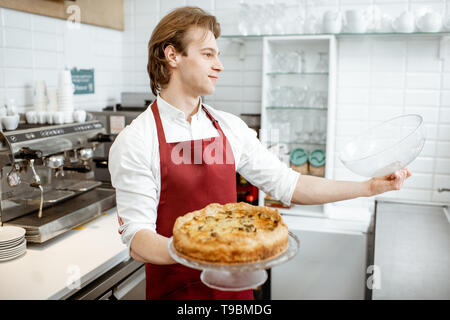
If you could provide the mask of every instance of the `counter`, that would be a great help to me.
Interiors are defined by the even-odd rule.
[[[115,206],[99,217],[80,227],[71,230],[53,239],[41,244],[27,243],[27,251],[25,255],[10,261],[0,262],[0,299],[62,299],[71,295],[79,289],[129,257],[127,247],[122,243],[119,233]]]

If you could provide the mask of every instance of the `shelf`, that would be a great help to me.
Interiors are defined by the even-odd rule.
[[[300,145],[317,146],[323,146],[327,145],[324,143],[319,143],[301,142],[294,142],[274,141],[267,141],[263,143],[269,146],[279,143],[279,144],[296,145]]]
[[[239,38],[244,39],[253,38],[276,37],[304,36],[336,36],[337,38],[341,37],[358,36],[360,37],[365,36],[421,36],[450,36],[450,32],[414,32],[412,33],[347,33],[331,34],[327,33],[305,34],[275,34],[253,35],[222,35],[221,38]]]
[[[321,108],[305,107],[296,107],[278,106],[267,106],[266,109],[269,110],[313,110],[322,111],[326,111],[329,109],[325,108]]]
[[[305,216],[314,217],[327,218],[325,214],[324,213],[323,205],[292,205],[292,207],[290,208],[279,208],[279,212],[284,215]]]
[[[329,74],[329,73],[311,72],[274,72],[270,72],[265,74],[269,76],[286,75],[306,75],[304,76],[311,75],[328,76]]]

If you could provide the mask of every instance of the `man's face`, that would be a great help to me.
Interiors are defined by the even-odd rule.
[[[188,42],[186,50],[187,56],[179,55],[178,69],[183,85],[196,96],[208,95],[214,92],[219,73],[224,69],[219,59],[219,51],[216,40],[213,33],[208,30],[205,36],[205,29],[197,28],[191,28],[186,35]]]

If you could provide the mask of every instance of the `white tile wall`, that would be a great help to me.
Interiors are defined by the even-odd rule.
[[[450,49],[445,60],[438,59],[439,37],[365,37],[357,36],[338,39],[336,136],[336,151],[349,138],[371,124],[399,114],[413,112],[424,116],[428,133],[428,139],[422,154],[410,167],[414,175],[405,185],[403,190],[385,195],[394,198],[450,202],[450,193],[439,194],[435,190],[439,187],[450,187]],[[0,99],[8,96],[15,97],[23,107],[32,106],[32,86],[35,79],[46,79],[50,85],[54,85],[58,69],[68,66],[96,68],[96,94],[87,96],[77,96],[77,107],[89,109],[98,109],[110,102],[119,100],[121,90],[149,91],[149,83],[146,71],[147,55],[146,46],[155,25],[166,12],[178,6],[197,5],[216,15],[222,27],[222,34],[237,34],[236,19],[240,0],[170,0],[124,0],[125,28],[124,32],[84,25],[80,31],[73,32],[66,29],[64,21],[0,8]],[[245,57],[242,61],[239,56],[240,45],[230,39],[219,39],[218,44],[221,51],[221,59],[225,69],[218,83],[216,93],[206,98],[207,102],[216,107],[236,114],[260,112],[261,100],[262,40],[247,40],[245,46]],[[414,10],[426,5],[446,13],[449,4],[443,0],[418,1],[414,0],[317,0],[318,11],[333,8],[363,8],[371,4],[379,5],[382,11],[395,16],[408,9]],[[363,179],[352,174],[336,159],[335,178],[347,180]],[[282,2],[294,3],[298,0],[278,0]],[[353,204],[358,205],[369,202],[358,200]],[[352,201],[345,201],[344,206],[352,205]]]
[[[49,88],[57,86],[57,80],[58,72],[66,67],[89,68],[95,68],[95,94],[75,96],[76,109],[100,110],[108,104],[119,102],[122,85],[122,52],[123,32],[82,24],[80,29],[72,30],[68,29],[65,21],[58,19],[21,12],[0,7],[0,102],[2,105],[7,98],[14,98],[18,104],[21,112],[25,111],[33,105],[33,86],[35,80],[45,80]],[[106,77],[105,72],[109,72]]]

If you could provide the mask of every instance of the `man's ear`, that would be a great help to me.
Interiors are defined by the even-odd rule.
[[[168,45],[164,50],[165,56],[168,63],[170,67],[176,68],[179,60],[178,55],[178,54],[175,49],[172,45]]]

